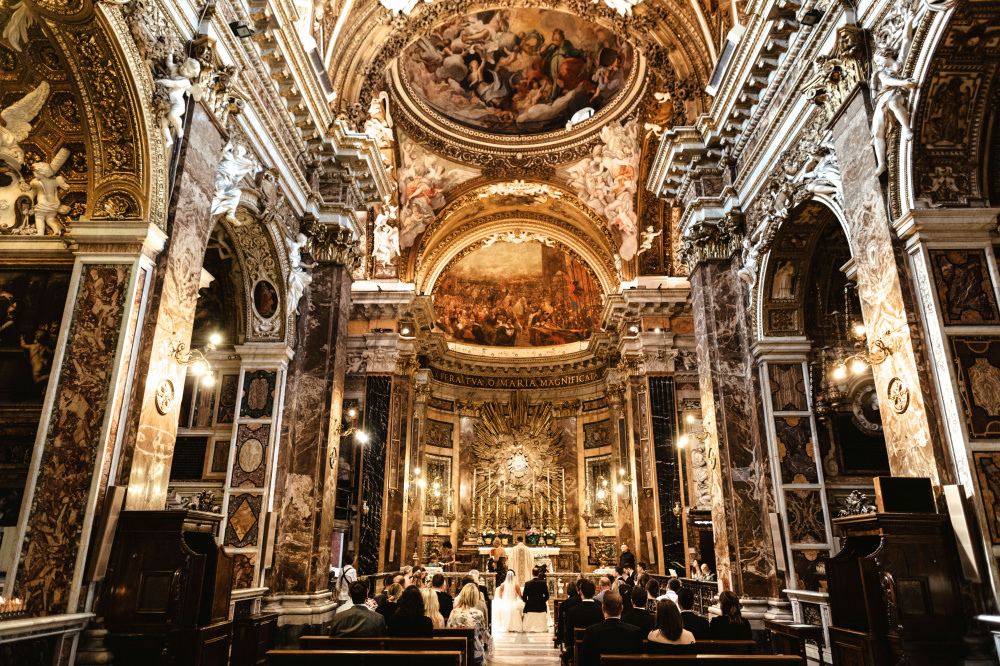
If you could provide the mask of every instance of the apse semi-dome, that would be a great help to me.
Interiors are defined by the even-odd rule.
[[[536,135],[565,129],[574,114],[589,107],[597,114],[623,97],[633,81],[634,49],[607,29],[565,12],[542,9],[504,8],[477,12],[441,23],[411,43],[401,55],[399,67],[407,92],[423,107],[462,127],[502,136]]]

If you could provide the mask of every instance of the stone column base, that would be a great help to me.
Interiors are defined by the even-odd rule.
[[[327,635],[336,609],[340,605],[340,601],[333,599],[331,591],[325,591],[303,595],[279,595],[264,597],[262,612],[269,613],[279,613],[276,641],[276,649],[299,649],[299,637],[305,635]]]

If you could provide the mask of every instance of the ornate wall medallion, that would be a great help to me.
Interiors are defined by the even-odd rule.
[[[173,383],[168,379],[163,379],[158,385],[155,394],[155,405],[158,412],[162,415],[167,414],[172,407],[175,395],[175,391]]]
[[[901,415],[908,408],[910,400],[910,392],[901,379],[897,377],[893,377],[890,381],[887,388],[889,401],[894,412]]]

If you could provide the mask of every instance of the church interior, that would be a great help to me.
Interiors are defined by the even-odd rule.
[[[3,0],[0,16],[0,663],[13,665],[516,664],[584,666],[694,660],[846,665],[998,663],[1000,620],[1000,1],[968,0]],[[712,638],[687,655],[613,656],[592,629],[611,625],[649,599],[647,654],[679,612],[712,621]],[[388,637],[349,638],[336,629],[349,611],[387,629]],[[433,638],[398,633],[405,606],[433,623]],[[716,618],[748,628],[739,651],[715,640]],[[571,621],[586,592],[597,601],[596,626]]]

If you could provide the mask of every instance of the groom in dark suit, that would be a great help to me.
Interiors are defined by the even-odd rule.
[[[549,598],[547,584],[539,576],[541,572],[540,567],[536,566],[532,570],[533,578],[524,585],[522,592],[522,597],[525,603],[523,621],[523,627],[525,632],[544,632],[548,630],[547,602]]]

